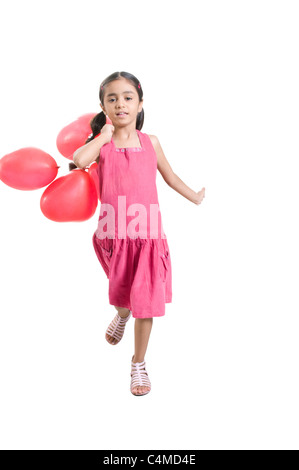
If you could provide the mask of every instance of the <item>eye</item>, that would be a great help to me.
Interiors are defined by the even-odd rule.
[[[110,102],[111,102],[115,100],[116,99],[112,98],[107,101]],[[131,100],[132,100],[132,97],[126,97],[126,99]]]

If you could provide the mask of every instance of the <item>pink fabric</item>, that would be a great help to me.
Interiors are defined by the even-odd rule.
[[[165,303],[172,303],[172,274],[170,253],[166,236],[163,229],[156,186],[157,158],[154,148],[148,135],[136,129],[140,142],[140,147],[122,148],[116,148],[113,139],[101,148],[98,169],[101,206],[97,230],[93,234],[92,240],[96,254],[109,281],[109,303],[119,307],[129,308],[134,318],[143,318],[156,317],[165,315]]]

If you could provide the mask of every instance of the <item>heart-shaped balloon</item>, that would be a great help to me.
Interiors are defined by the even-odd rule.
[[[13,188],[21,190],[32,190],[41,188],[47,185],[56,178],[59,167],[53,157],[39,148],[33,147],[25,147],[10,153],[4,156],[0,159],[0,178],[4,183]]]
[[[40,207],[43,214],[49,219],[58,222],[79,222],[87,220],[93,216],[96,210],[98,202],[97,192],[95,183],[92,177],[84,169],[76,169],[64,176],[58,178],[48,186],[42,195],[40,202]]]
[[[63,128],[59,133],[56,140],[56,145],[60,153],[65,157],[73,161],[73,155],[76,150],[80,147],[84,145],[88,137],[92,131],[90,126],[90,122],[97,113],[89,113],[83,115]]]
[[[90,176],[93,180],[95,184],[99,201],[100,201],[100,194],[99,179],[98,168],[99,170],[98,164],[95,162],[94,162],[89,166],[88,171],[88,172]]]

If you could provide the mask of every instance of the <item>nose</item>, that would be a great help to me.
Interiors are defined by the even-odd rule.
[[[117,108],[123,108],[125,104],[124,101],[120,100],[117,105]]]

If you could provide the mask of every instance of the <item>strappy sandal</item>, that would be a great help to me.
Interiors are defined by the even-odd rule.
[[[146,369],[146,364],[144,361],[139,363],[134,363],[131,359],[131,384],[130,389],[132,394],[136,396],[140,396],[145,395],[150,392],[151,388],[151,383],[148,376]],[[148,387],[149,387],[149,390],[148,390],[143,393],[135,393],[134,394],[133,389],[139,386]],[[133,359],[134,355],[132,358]]]
[[[109,344],[115,345],[119,343],[119,342],[122,338],[124,333],[126,323],[129,319],[131,316],[132,312],[130,311],[129,315],[125,318],[121,317],[118,313],[116,315],[108,327],[106,331],[105,339],[106,337],[106,339]],[[112,343],[108,340],[107,335],[111,336],[112,337],[117,341]]]

